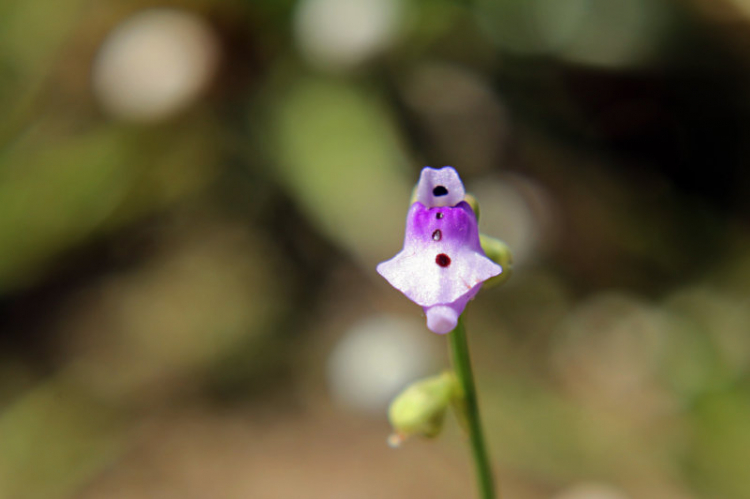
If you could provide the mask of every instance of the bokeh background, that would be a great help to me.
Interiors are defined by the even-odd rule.
[[[157,3],[150,0],[2,0],[0,15],[0,499],[123,498],[472,498],[475,487],[467,447],[454,419],[437,441],[411,439],[398,450],[386,447],[388,399],[409,382],[447,367],[446,341],[426,329],[421,311],[378,277],[373,267],[399,251],[410,190],[424,165],[456,167],[482,206],[481,230],[508,242],[516,257],[513,277],[504,287],[483,291],[469,307],[467,320],[487,435],[505,497],[515,499],[741,499],[750,497],[750,141],[750,2],[742,0],[203,0]]]

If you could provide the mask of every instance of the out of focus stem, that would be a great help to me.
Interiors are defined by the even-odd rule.
[[[480,494],[481,499],[496,499],[494,481],[490,462],[482,430],[477,400],[476,390],[471,365],[468,343],[462,318],[460,316],[457,326],[449,335],[451,355],[456,375],[463,392],[464,405],[466,421]]]

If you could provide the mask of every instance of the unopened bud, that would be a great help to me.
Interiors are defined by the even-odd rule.
[[[392,402],[389,408],[388,416],[395,433],[389,439],[390,446],[397,447],[406,438],[413,435],[428,437],[435,437],[440,433],[447,409],[460,393],[460,388],[453,372],[446,372],[442,374],[416,381],[399,394]]]
[[[498,239],[482,234],[480,234],[480,244],[487,257],[502,267],[502,273],[496,276],[491,278],[484,283],[484,288],[486,289],[503,283],[509,279],[512,273],[513,260],[512,259],[512,254],[509,247],[505,243]]]
[[[474,195],[467,193],[464,197],[464,201],[468,203],[471,207],[475,215],[477,222],[479,221],[480,214],[480,210],[478,201]]]

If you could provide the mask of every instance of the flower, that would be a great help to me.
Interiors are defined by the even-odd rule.
[[[416,191],[416,200],[412,205],[407,216],[404,247],[395,257],[378,265],[377,270],[390,284],[423,308],[427,317],[427,327],[435,333],[444,334],[454,329],[460,316],[467,304],[477,293],[485,280],[500,274],[503,268],[487,258],[480,244],[476,217],[470,205],[464,201],[465,191],[457,172],[451,167],[436,169],[425,167],[422,172]]]

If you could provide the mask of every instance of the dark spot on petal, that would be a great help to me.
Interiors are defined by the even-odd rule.
[[[437,255],[435,260],[438,265],[442,267],[446,267],[450,265],[451,261],[450,257],[447,255],[443,253]]]
[[[432,233],[432,239],[435,241],[440,241],[442,238],[442,233],[440,229],[436,230]]]
[[[436,219],[442,219],[444,215],[442,212],[438,212],[436,215]]]
[[[444,196],[448,194],[448,192],[447,188],[441,185],[437,185],[439,186],[434,187],[432,192],[435,197],[439,197]]]

